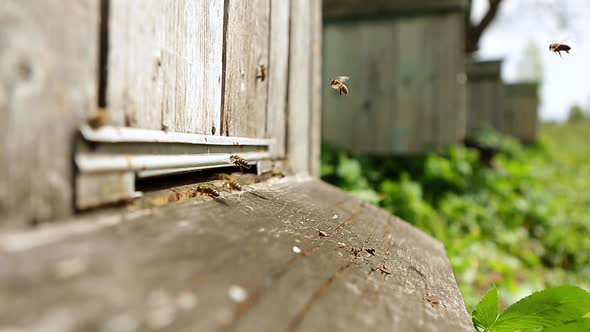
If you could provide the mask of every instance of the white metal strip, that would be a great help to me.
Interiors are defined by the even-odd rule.
[[[137,171],[136,174],[137,178],[144,178],[155,177],[159,176],[176,174],[187,173],[202,170],[210,169],[215,168],[215,169],[219,168],[230,167],[235,166],[232,164],[228,164],[226,165],[200,166],[196,167],[181,168],[159,169],[155,170],[151,170]],[[252,162],[252,164],[256,164],[258,162]]]
[[[221,153],[219,154],[197,155],[106,155],[78,154],[75,158],[76,164],[81,173],[119,172],[124,171],[140,171],[162,169],[185,168],[196,168],[206,166],[224,166],[230,164],[230,153]],[[265,152],[250,152],[240,153],[240,157],[253,162],[260,160],[265,160],[272,159],[272,154],[267,151]]]
[[[105,126],[97,129],[93,129],[85,124],[80,129],[81,134],[85,140],[94,142],[115,143],[135,142],[148,143],[179,143],[209,145],[226,145],[249,146],[271,146],[275,139],[266,139],[238,137],[216,136],[181,133],[134,128]]]

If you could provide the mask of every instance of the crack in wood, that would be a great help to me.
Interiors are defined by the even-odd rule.
[[[353,261],[349,261],[347,264],[342,266],[334,273],[314,292],[309,300],[305,303],[303,307],[295,316],[291,321],[288,326],[287,331],[294,332],[298,330],[305,318],[306,314],[310,311],[313,306],[321,297],[325,292],[332,284],[338,275],[342,273],[352,265]]]
[[[281,279],[290,269],[291,265],[295,263],[298,259],[307,258],[323,246],[323,245],[328,242],[322,241],[319,243],[304,251],[304,255],[297,255],[288,260],[277,272],[273,273],[270,279],[271,280],[267,285],[256,288],[252,293],[248,300],[239,305],[233,321],[220,330],[227,331],[233,330],[240,320],[253,308],[258,304],[260,298],[262,298],[272,284]],[[357,209],[343,222],[337,226],[334,230],[341,228],[351,223],[361,212],[363,206],[359,205]],[[346,264],[346,268],[354,262],[352,260]],[[284,205],[279,212],[284,210],[288,204]],[[317,238],[316,238],[312,243],[317,241]],[[297,211],[301,213],[301,209]],[[278,213],[274,213],[273,216],[277,214]],[[341,272],[340,269],[337,274]]]

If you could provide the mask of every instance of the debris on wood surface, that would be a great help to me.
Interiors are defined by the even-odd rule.
[[[225,205],[213,200],[194,199],[168,206],[132,211],[118,211],[111,216],[119,221],[92,228],[93,220],[85,220],[86,231],[82,232],[77,224],[68,236],[68,224],[60,224],[60,235],[52,238],[40,237],[35,232],[11,236],[11,243],[27,243],[4,248],[0,253],[0,268],[0,299],[10,299],[10,305],[0,306],[0,327],[8,323],[16,329],[52,331],[50,322],[57,322],[66,312],[71,330],[104,331],[110,328],[133,330],[165,329],[173,331],[261,330],[418,331],[472,331],[472,325],[441,244],[390,214],[320,181],[285,178],[273,184],[256,184],[247,189],[265,196],[266,200],[239,192],[224,194]],[[330,230],[329,237],[319,239],[318,230]],[[382,278],[367,275],[367,269],[378,271]],[[368,249],[375,249],[375,257],[361,254]]]

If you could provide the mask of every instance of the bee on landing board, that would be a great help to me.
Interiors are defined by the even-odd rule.
[[[215,198],[219,196],[219,193],[213,186],[206,184],[202,185],[199,185],[196,190],[197,192],[210,197]]]
[[[549,50],[556,53],[561,57],[562,57],[560,52],[562,52],[562,51],[569,54],[569,52],[571,49],[572,48],[568,45],[560,43],[554,43],[549,45]]]
[[[241,191],[243,189],[242,188],[241,184],[238,183],[235,178],[230,175],[226,174],[224,174],[220,175],[220,178],[225,181],[223,186],[228,188],[230,191],[233,190]]]
[[[350,79],[349,78],[348,76],[340,76],[336,79],[332,79],[330,82],[331,87],[339,92],[339,95],[347,95],[349,92],[349,88],[343,83]]]

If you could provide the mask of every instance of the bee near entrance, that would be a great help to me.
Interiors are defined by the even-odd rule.
[[[192,179],[209,174],[217,174],[216,180],[221,170],[238,166],[243,173],[257,173],[269,172],[272,167],[273,154],[269,147],[275,142],[271,139],[266,139],[175,133],[135,128],[104,126],[94,128],[89,125],[85,125],[80,128],[80,135],[76,143],[75,164],[77,170],[75,183],[76,189],[76,209],[84,210],[108,204],[131,201],[141,196],[145,188],[153,186],[161,187],[162,180],[171,176],[186,177]],[[228,178],[223,180],[234,190],[239,190],[241,184]],[[208,190],[204,194],[217,197],[213,191]],[[206,191],[203,186],[198,192]]]

